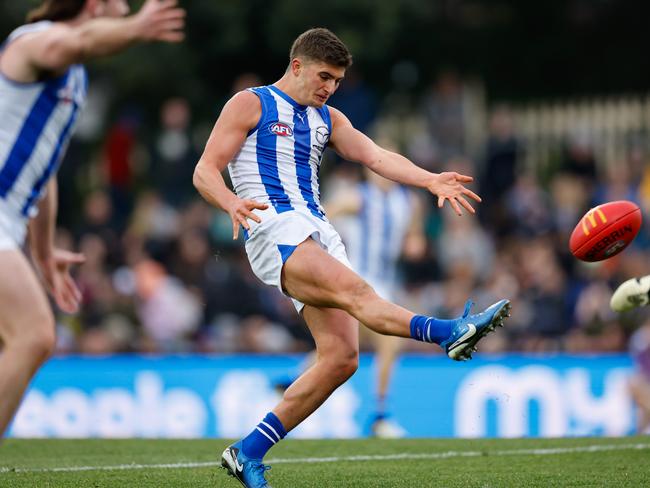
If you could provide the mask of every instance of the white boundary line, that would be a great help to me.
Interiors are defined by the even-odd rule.
[[[469,451],[451,451],[431,453],[409,453],[378,455],[367,455],[312,458],[287,458],[271,459],[265,462],[270,465],[277,464],[300,464],[350,462],[438,459],[465,457],[531,455],[538,456],[574,453],[589,453],[624,450],[650,450],[650,444],[631,444],[594,445],[570,447],[558,447],[529,449]],[[79,466],[44,468],[16,468],[0,467],[0,474],[15,473],[45,473],[68,472],[138,470],[153,469],[171,469],[198,468],[219,466],[221,462],[178,462],[180,463],[157,464],[127,464],[108,466]]]

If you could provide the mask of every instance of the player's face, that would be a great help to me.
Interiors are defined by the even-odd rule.
[[[345,68],[330,65],[323,62],[309,62],[302,65],[299,77],[301,89],[301,96],[303,104],[318,107],[322,107],[337,89],[345,74]]]

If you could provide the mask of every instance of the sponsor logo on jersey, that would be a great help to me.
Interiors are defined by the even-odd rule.
[[[325,126],[320,126],[316,128],[315,133],[315,138],[318,143],[322,145],[325,145],[329,140],[330,133],[329,132],[328,128]]]
[[[270,131],[278,136],[283,137],[288,137],[293,136],[293,129],[288,125],[284,123],[280,122],[275,122],[270,125]]]
[[[316,152],[319,159],[321,158],[327,144],[329,140],[330,134],[328,128],[325,126],[318,126],[314,132],[314,136],[316,143],[311,146]]]

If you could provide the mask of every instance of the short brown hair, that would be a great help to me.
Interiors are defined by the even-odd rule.
[[[350,67],[352,63],[352,55],[344,43],[332,32],[325,28],[313,28],[302,33],[293,43],[290,53],[290,61],[301,56],[326,63],[335,66],[346,68]]]
[[[82,10],[87,0],[45,0],[40,6],[30,11],[27,15],[27,22],[32,23],[45,20],[56,21],[63,21],[75,18]]]

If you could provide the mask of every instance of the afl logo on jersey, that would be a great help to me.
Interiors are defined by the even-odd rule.
[[[270,131],[278,136],[284,137],[288,137],[293,135],[293,129],[288,125],[284,123],[280,122],[275,122],[270,125]]]

